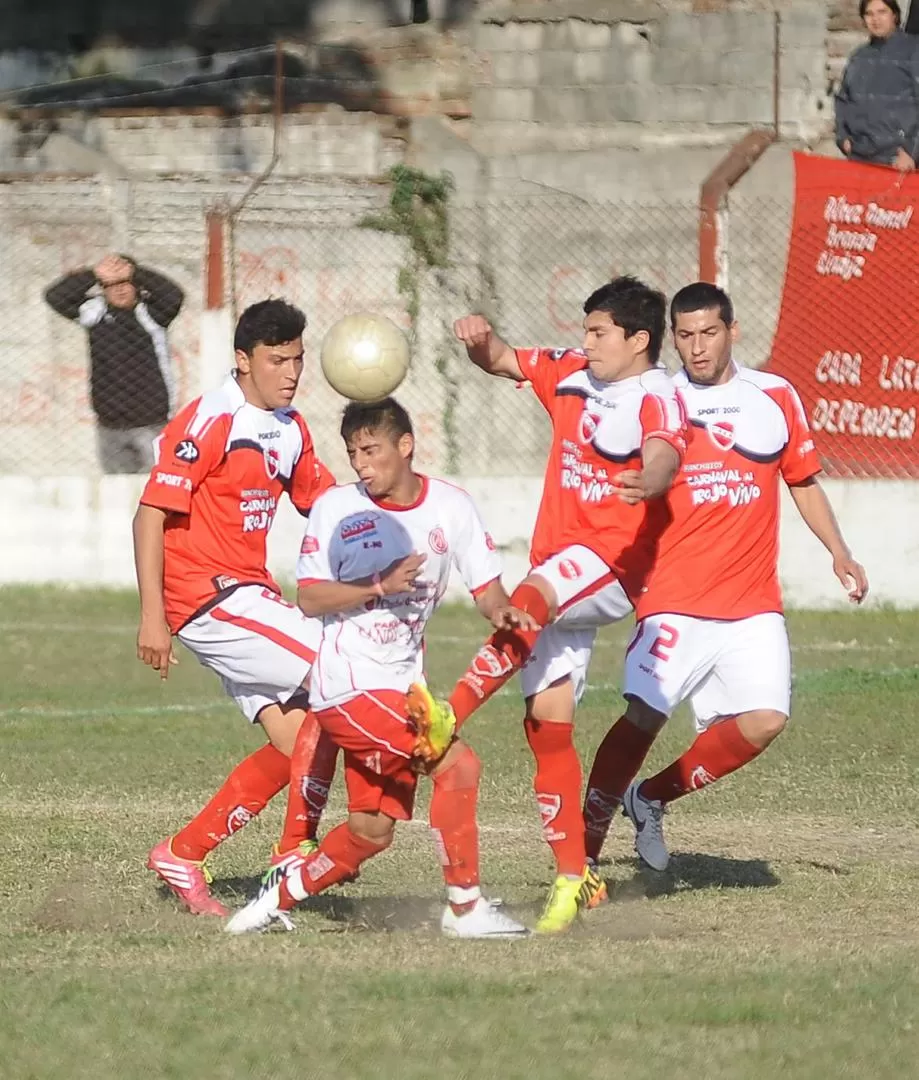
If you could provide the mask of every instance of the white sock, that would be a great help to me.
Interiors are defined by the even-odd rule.
[[[474,886],[466,888],[455,886],[447,886],[447,898],[449,903],[456,905],[462,905],[471,903],[477,900],[482,896],[480,886]]]

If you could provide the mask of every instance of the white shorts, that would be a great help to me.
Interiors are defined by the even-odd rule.
[[[177,636],[202,664],[216,672],[221,679],[227,692],[250,722],[256,722],[260,711],[267,705],[287,702],[292,697],[305,692],[321,634],[321,620],[308,618],[297,608],[262,585],[246,585],[238,588],[218,604],[184,626]]]
[[[524,697],[531,697],[567,676],[572,679],[576,702],[580,700],[586,686],[587,673],[597,629],[618,621],[630,614],[633,608],[621,585],[605,562],[587,548],[574,545],[531,571],[547,579],[555,590],[559,606],[559,615],[540,635],[530,657],[521,672],[521,685]]]
[[[699,732],[714,720],[756,710],[772,710],[789,716],[791,687],[791,659],[785,621],[781,614],[771,612],[731,621],[706,619],[674,614],[656,614],[640,621],[626,652],[623,695],[636,698],[667,716],[683,701],[689,698]]]

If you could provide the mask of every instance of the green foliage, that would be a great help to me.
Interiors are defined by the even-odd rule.
[[[420,170],[399,164],[393,167],[387,175],[392,185],[388,212],[368,215],[359,223],[363,227],[406,237],[419,264],[428,268],[447,268],[449,256],[449,232],[448,209],[449,198],[455,188],[453,178],[446,172],[434,178]]]
[[[449,266],[450,244],[449,221],[449,197],[455,189],[453,178],[445,172],[436,178],[414,168],[399,164],[388,172],[391,188],[388,210],[384,213],[366,215],[360,222],[361,227],[403,237],[408,241],[411,252],[409,264],[398,268],[397,289],[405,299],[407,311],[414,329],[421,310],[421,282],[426,271],[441,275]],[[449,349],[445,346],[439,348],[434,358],[435,368],[444,380],[446,395],[443,417],[448,472],[456,473],[459,463],[459,445],[456,416],[458,388],[449,373]]]

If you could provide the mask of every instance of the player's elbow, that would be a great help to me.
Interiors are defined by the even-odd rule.
[[[132,523],[132,528],[135,539],[149,532],[162,534],[166,518],[166,512],[156,507],[140,503],[135,513]]]
[[[319,597],[317,597],[315,587],[304,587],[302,586],[298,588],[297,597],[297,604],[302,613],[308,617],[316,617],[321,616],[324,612]]]

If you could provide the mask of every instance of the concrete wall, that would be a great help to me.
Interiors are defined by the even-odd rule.
[[[31,123],[25,127],[15,118],[0,116],[0,172],[80,172],[127,177],[191,175],[208,176],[258,175],[267,167],[273,155],[274,125],[270,115],[257,114],[234,117],[176,112],[163,115],[112,115],[62,114],[50,125]],[[333,105],[316,112],[287,114],[282,125],[276,176],[379,176],[403,157],[405,140],[393,119],[372,113],[350,112]]]
[[[495,176],[517,175],[508,157],[532,152],[637,148],[665,153],[669,148],[724,147],[751,126],[775,123],[774,76],[779,80],[778,110],[784,137],[811,142],[829,131],[832,115],[827,59],[828,18],[842,18],[824,5],[803,0],[787,0],[781,5],[776,59],[776,14],[755,4],[711,3],[702,11],[683,3],[563,3],[551,3],[482,9],[479,20],[460,34],[442,35],[423,27],[356,32],[345,40],[364,57],[373,74],[375,110],[399,117],[444,116],[483,155],[500,163]],[[272,127],[269,115],[223,116],[199,114],[155,116],[58,114],[52,122],[31,115],[0,119],[0,170],[116,169],[131,173],[258,172],[271,157]],[[340,172],[345,175],[373,175],[397,157],[407,132],[389,118],[315,105],[316,112],[286,115],[281,168],[291,175]],[[684,170],[660,159],[647,170],[681,184]],[[611,160],[603,174],[614,179],[619,173]],[[537,168],[523,165],[519,175],[529,179]]]
[[[473,370],[451,336],[452,321],[471,310],[485,310],[514,344],[577,345],[583,298],[616,271],[636,271],[670,292],[695,275],[695,211],[692,200],[594,201],[527,187],[510,194],[459,195],[451,215],[450,269],[433,272],[418,266],[405,238],[360,226],[366,214],[385,210],[388,187],[369,181],[287,180],[280,178],[259,189],[236,220],[228,253],[229,289],[239,309],[270,294],[291,297],[308,312],[310,357],[298,402],[309,416],[320,451],[333,459],[340,453],[336,430],[342,402],[323,381],[314,360],[324,332],[346,311],[377,310],[409,329],[406,277],[415,283],[421,304],[414,328],[414,358],[410,376],[399,392],[423,432],[423,465],[436,471],[478,475],[500,474],[511,460],[519,472],[538,476],[547,438],[545,418],[533,395]],[[181,403],[201,393],[201,325],[206,209],[240,203],[248,184],[228,177],[129,180],[100,177],[0,183],[0,219],[8,257],[0,262],[0,316],[7,330],[0,342],[0,391],[12,405],[0,457],[0,474],[91,475],[97,471],[93,423],[86,392],[88,360],[84,332],[53,313],[43,302],[43,290],[63,272],[95,263],[107,250],[123,250],[174,278],[186,292],[185,307],[169,332]],[[223,369],[229,370],[232,350],[223,342]]]
[[[705,134],[712,138],[731,138],[751,126],[769,126],[775,121],[774,82],[777,67],[781,123],[785,132],[799,138],[821,132],[826,127],[826,8],[814,3],[787,4],[782,10],[777,30],[773,12],[726,9],[702,13],[664,10],[658,5],[610,4],[607,16],[579,14],[587,6],[562,4],[508,10],[481,18],[474,38],[482,69],[473,91],[472,114],[479,125],[498,125],[494,136],[522,143],[538,137],[545,143],[551,132],[571,141],[581,132],[602,130],[601,139],[607,140],[631,126],[631,138],[639,145],[666,137],[672,142]]]
[[[88,479],[0,477],[0,500],[15,510],[0,520],[0,543],[5,554],[0,569],[0,581],[130,587],[134,584],[130,524],[142,483],[139,478],[111,477],[96,482]],[[853,550],[866,567],[872,587],[871,603],[908,607],[919,606],[919,491],[915,484],[892,481],[826,481],[826,487]],[[472,494],[505,559],[505,580],[510,586],[525,574],[527,545],[538,502],[540,483],[533,478],[464,478],[460,481]],[[787,601],[791,606],[822,607],[846,605],[845,597],[834,577],[826,553],[799,520],[788,498],[783,508],[780,573]],[[284,501],[270,536],[270,567],[279,578],[290,583],[302,532],[302,520]],[[878,524],[891,519],[894,505],[900,529],[885,529]],[[462,588],[455,582],[451,596],[462,597]]]

